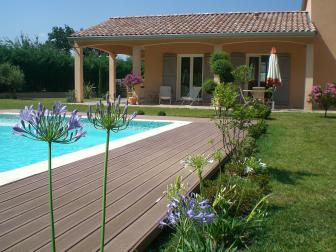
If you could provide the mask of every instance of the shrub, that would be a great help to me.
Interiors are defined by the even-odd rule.
[[[258,176],[267,174],[268,172],[266,164],[261,161],[261,160],[251,156],[252,157],[247,157],[241,160],[234,160],[230,162],[225,165],[225,173],[231,176],[239,176],[243,177]]]
[[[159,111],[157,115],[160,116],[166,116],[166,112],[162,111]]]
[[[246,247],[251,238],[257,229],[260,228],[266,213],[264,207],[265,197],[258,201],[251,210],[246,215],[237,217],[230,214],[232,211],[232,202],[228,195],[232,196],[236,194],[236,187],[222,188],[216,193],[212,206],[207,199],[196,194],[192,194],[187,196],[178,195],[177,197],[172,199],[168,206],[167,217],[160,224],[175,229],[174,238],[165,251],[203,251],[207,252],[218,251],[231,251],[240,248]]]
[[[94,85],[93,83],[92,85],[90,81],[84,85],[84,98],[86,99],[90,99],[94,97],[95,93],[94,89]]]
[[[232,71],[232,74],[234,78],[234,82],[239,85],[241,85],[248,84],[250,80],[251,82],[252,71],[252,67],[251,67],[247,65],[241,65],[237,67]]]
[[[138,111],[137,109],[137,115],[145,115],[145,112],[143,110],[139,109]]]
[[[71,103],[72,103],[76,102],[75,91],[76,90],[69,90],[66,95],[66,102]]]
[[[324,110],[325,111],[324,116],[327,117],[327,112],[330,108],[331,107],[336,105],[336,84],[331,83],[327,83],[323,88],[319,86],[313,86],[310,96],[310,101],[321,106]]]
[[[202,86],[202,90],[208,94],[212,95],[217,85],[217,84],[214,80],[210,79],[206,81],[205,81]]]
[[[215,125],[218,127],[222,134],[222,138],[224,149],[226,153],[230,153],[232,156],[236,156],[241,144],[241,139],[243,135],[245,130],[249,127],[254,116],[254,107],[249,103],[239,104],[237,100],[239,95],[237,89],[234,85],[230,84],[218,84],[214,92],[214,96],[212,102],[216,109],[215,112],[216,113],[214,119]]]
[[[24,75],[20,67],[12,65],[8,63],[2,63],[4,64],[0,64],[0,85],[2,85],[7,86],[9,90],[12,94],[12,98],[16,98],[16,91],[21,88],[24,82]]]
[[[254,138],[250,136],[246,136],[241,142],[239,146],[236,151],[237,153],[237,157],[240,158],[248,157],[252,155],[256,152],[257,148],[256,142],[255,138]]]
[[[261,119],[263,120],[258,120],[257,123],[251,125],[248,130],[250,136],[256,139],[260,137],[262,135],[266,133],[267,129],[267,125],[265,121],[265,120]]]
[[[213,73],[220,76],[220,82],[232,82],[234,79],[232,74],[233,68],[233,66],[231,62],[229,54],[225,52],[222,52],[218,53],[214,53],[211,55],[210,62],[210,67]]]
[[[269,193],[269,188],[268,184],[270,180],[270,177],[266,175],[262,175],[267,182],[263,181],[265,183],[259,183],[260,178],[255,179],[253,176],[249,177],[239,176],[232,176],[228,173],[223,176],[221,180],[207,181],[205,188],[205,197],[209,199],[211,203],[214,202],[217,193],[220,188],[229,188],[233,187],[236,189],[233,191],[229,191],[226,196],[226,199],[232,202],[232,205],[230,211],[230,216],[234,217],[238,217],[245,216],[250,212],[251,212],[257,202],[261,200],[263,197]]]
[[[261,160],[254,157],[248,157],[250,158],[245,158],[243,162],[242,161],[244,169],[243,171],[243,175],[247,176],[252,175],[261,175],[266,173],[267,169],[267,165],[261,161]]]
[[[266,119],[268,119],[270,117],[271,113],[271,108],[260,101],[256,99],[255,98],[252,102],[253,106],[255,110],[255,118]]]
[[[224,108],[224,111],[220,110],[219,113],[230,110],[231,109],[236,105],[239,94],[236,88],[231,84],[225,84],[221,83],[216,86],[216,87],[213,94],[214,94],[212,101],[213,106],[216,107]],[[221,114],[218,115],[221,116]]]

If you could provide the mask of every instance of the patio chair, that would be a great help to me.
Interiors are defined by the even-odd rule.
[[[161,100],[169,100],[171,105],[172,102],[170,101],[172,100],[171,91],[171,87],[169,86],[161,86],[160,88],[159,103],[160,104],[161,104]]]
[[[192,105],[195,101],[199,101],[202,99],[200,98],[199,97],[201,89],[201,87],[191,87],[189,92],[188,96],[184,97],[181,97],[182,102],[182,106],[183,105],[185,101],[190,101],[192,102],[188,105]]]

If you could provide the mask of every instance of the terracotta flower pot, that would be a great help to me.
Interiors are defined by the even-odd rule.
[[[137,97],[129,97],[128,100],[129,104],[134,105],[138,104],[137,103]]]

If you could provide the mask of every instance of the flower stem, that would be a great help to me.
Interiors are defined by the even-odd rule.
[[[107,175],[108,160],[109,148],[110,130],[107,130],[106,141],[105,158],[104,169],[103,186],[103,190],[102,209],[101,232],[100,251],[103,252],[104,250],[104,246],[105,230],[105,226],[106,208],[106,193]]]
[[[49,189],[49,203],[50,219],[51,231],[51,235],[52,251],[55,252],[56,250],[55,241],[54,222],[53,207],[52,188],[52,170],[51,161],[52,157],[51,152],[51,147],[52,143],[50,142],[48,142],[48,171]]]

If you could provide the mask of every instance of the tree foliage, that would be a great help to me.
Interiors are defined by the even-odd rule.
[[[217,53],[213,53],[211,56],[210,61],[210,65],[211,69],[214,74],[219,75],[221,84],[222,83],[226,83],[231,82],[234,80],[232,73],[232,72],[234,68],[230,58],[229,54],[225,52],[221,52]]]
[[[69,36],[75,32],[73,28],[72,28],[67,25],[65,25],[63,29],[63,27],[54,26],[51,31],[52,32],[48,33],[48,39],[46,43],[53,46],[58,49],[63,51],[69,54],[72,47],[68,39]]]
[[[0,64],[0,84],[3,85],[7,86],[13,95],[14,99],[16,96],[16,91],[21,88],[24,82],[24,75],[21,69],[17,66],[12,65],[8,63],[2,63],[4,64]]]
[[[72,28],[65,26],[65,28],[59,27],[54,27],[48,39],[45,43],[41,43],[38,38],[32,39],[24,35],[13,41],[10,40],[0,41],[0,64],[5,63],[20,67],[24,74],[25,78],[25,83],[22,87],[22,91],[28,92],[55,91],[63,92],[74,89],[74,60],[73,55],[69,52],[70,44],[65,40],[67,35],[73,32]],[[95,90],[101,94],[105,94],[108,88],[108,57],[107,53],[103,53],[97,49],[85,49],[84,66],[84,80],[93,84]],[[119,79],[123,78],[132,71],[132,62],[131,58],[121,59],[123,58],[117,58],[116,74]],[[0,83],[0,91],[10,91],[9,87]]]

